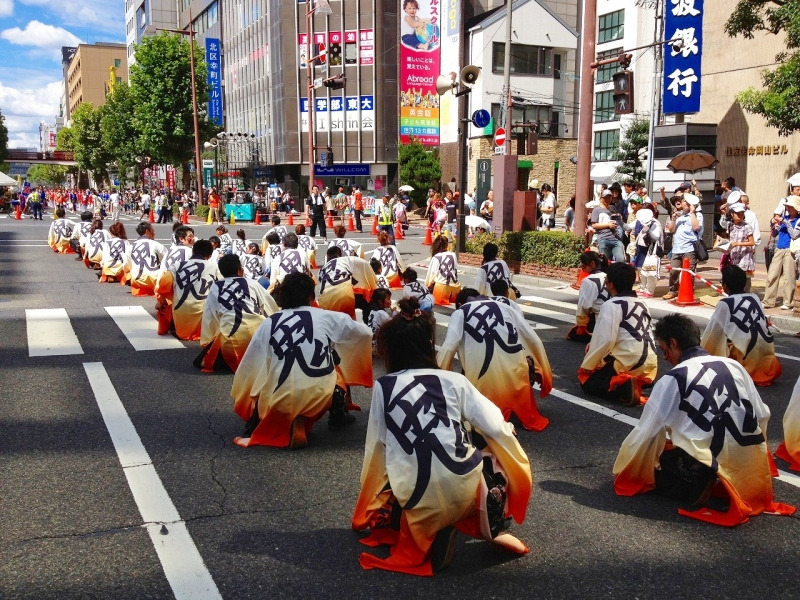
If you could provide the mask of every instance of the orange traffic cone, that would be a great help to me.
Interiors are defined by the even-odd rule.
[[[428,225],[426,229],[426,234],[424,242],[421,244],[426,245],[432,245],[432,230],[430,225]]]
[[[683,270],[680,275],[680,282],[678,296],[676,299],[671,301],[674,305],[683,306],[697,305],[701,303],[694,299],[694,286],[693,282],[694,278],[688,271],[690,270],[690,262],[688,258],[684,258],[682,266]]]
[[[348,224],[347,231],[351,232],[356,230],[355,229],[353,215],[352,211],[349,215],[349,219]]]
[[[255,220],[254,224],[257,225],[261,225],[261,218],[260,211],[256,209]]]
[[[333,217],[331,213],[329,211],[328,215],[326,224],[328,226],[326,227],[333,228],[334,226]]]
[[[17,220],[21,220],[21,209],[19,205],[17,205],[15,213],[15,219]]]
[[[580,288],[582,280],[586,278],[589,274],[583,268],[579,268],[577,276],[577,282],[571,285],[572,288],[576,290]]]
[[[395,239],[404,239],[404,237],[401,223],[398,221],[396,222],[395,231]]]
[[[289,212],[288,215],[287,225],[292,226],[294,225],[293,215],[292,212]]]
[[[377,235],[378,233],[378,217],[376,214],[374,217],[372,229],[371,235]]]
[[[183,225],[187,225],[188,223],[188,210],[186,209],[185,208],[182,212],[182,223]]]
[[[151,223],[155,223],[154,214],[154,209],[151,207],[149,211],[149,222]]]

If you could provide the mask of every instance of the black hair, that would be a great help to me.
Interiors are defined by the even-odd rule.
[[[308,275],[299,271],[287,274],[282,281],[278,284],[276,302],[284,309],[288,309],[301,307],[310,305],[314,298],[314,280]]]
[[[90,233],[93,233],[98,230],[102,230],[103,228],[103,221],[100,219],[94,219],[92,222],[91,228],[90,229]]]
[[[483,246],[483,263],[496,259],[498,254],[499,249],[496,243],[489,242]]]
[[[288,249],[288,248],[295,249],[298,247],[298,238],[296,234],[292,233],[287,233],[283,238],[282,242],[284,247]]]
[[[656,339],[667,343],[672,339],[676,341],[679,349],[683,352],[689,349],[700,345],[701,334],[698,326],[690,319],[687,316],[676,313],[671,313],[661,318],[656,324],[654,328],[654,334]]]
[[[280,223],[280,217],[277,215],[273,215],[271,219],[271,223],[275,226],[279,225]]]
[[[326,260],[329,260],[337,258],[342,257],[342,249],[337,246],[330,246],[326,252]]]
[[[370,265],[372,269],[375,274],[380,274],[382,270],[382,265],[380,261],[379,260],[375,258],[371,258],[370,261]]]
[[[241,262],[238,255],[234,254],[226,254],[219,259],[218,264],[219,273],[224,277],[232,277],[237,276],[241,267]]]
[[[189,232],[195,231],[190,227],[183,225],[179,225],[174,231],[175,238],[179,240],[184,240]]]
[[[606,272],[609,265],[607,257],[604,255],[594,251],[587,250],[580,255],[580,263],[585,266],[589,266],[593,262],[601,271]]]
[[[228,232],[228,230],[226,226],[224,225],[219,225],[216,229],[215,231],[220,232],[220,230],[223,234]]]
[[[508,293],[509,287],[508,282],[504,279],[500,278],[489,284],[493,295],[496,296],[506,297]]]
[[[435,336],[436,324],[432,313],[420,311],[417,297],[402,298],[398,303],[400,313],[381,326],[377,333],[376,346],[378,355],[385,359],[386,371],[390,373],[408,369],[438,369],[435,352]]]
[[[384,303],[386,298],[391,296],[391,290],[384,288],[379,288],[374,290],[371,297],[371,305],[374,310],[380,310],[384,308]]]
[[[89,222],[92,221],[93,215],[94,214],[90,211],[83,211],[81,214],[81,221],[85,222]]]
[[[212,245],[210,240],[199,239],[201,240],[196,240],[192,248],[192,258],[197,258],[208,259],[213,253],[214,249]]]
[[[213,236],[209,236],[208,241],[215,247],[220,247],[221,243],[221,241],[219,237],[215,235],[211,235]]]
[[[402,272],[401,277],[403,281],[412,282],[418,280],[418,275],[415,269],[408,267]]]
[[[743,293],[747,283],[747,277],[745,271],[736,265],[730,265],[721,270],[721,276],[722,283],[727,286],[730,293],[735,294]]]
[[[237,230],[236,234],[238,238],[244,241],[245,239],[246,241],[246,233],[243,228],[242,230],[241,228]]]
[[[632,291],[635,280],[636,271],[632,265],[622,262],[617,262],[610,264],[607,270],[607,280],[611,282],[616,290],[616,294],[619,295]]]
[[[252,242],[248,244],[246,249],[249,250],[254,249],[256,250],[255,254],[259,256],[263,255],[262,254],[260,248],[258,244],[254,242]]]
[[[280,237],[277,232],[271,231],[266,235],[266,239],[269,245],[278,245],[281,241]]]
[[[66,213],[65,214],[65,209],[62,207],[60,207],[56,209],[55,213],[57,218],[64,218]]]
[[[456,308],[460,308],[464,304],[475,298],[480,297],[480,293],[476,289],[467,287],[462,289],[457,295],[455,304]]]
[[[142,221],[137,225],[136,230],[137,234],[141,236],[146,234],[149,231],[153,229],[151,225],[147,221]]]

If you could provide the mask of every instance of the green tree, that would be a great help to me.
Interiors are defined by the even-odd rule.
[[[624,130],[624,136],[614,158],[622,163],[616,168],[616,172],[620,175],[620,179],[625,180],[631,179],[640,182],[645,180],[646,172],[641,160],[641,150],[648,148],[649,128],[649,117],[638,117],[632,120]]]
[[[800,128],[800,36],[800,0],[739,0],[725,25],[725,33],[732,38],[740,35],[746,39],[754,39],[755,32],[765,32],[777,35],[783,34],[787,51],[776,54],[776,62],[780,64],[774,70],[765,70],[762,74],[764,89],[749,88],[737,94],[736,99],[747,112],[764,116],[768,125],[777,129],[780,135],[789,135]]]
[[[420,143],[412,138],[410,144],[400,144],[398,153],[399,175],[401,183],[405,185],[410,185],[415,189],[410,194],[411,199],[419,206],[424,205],[428,189],[441,179],[442,173],[438,153],[428,150]]]
[[[135,111],[135,106],[129,85],[123,83],[115,86],[113,90],[106,98],[106,103],[103,108],[100,126],[103,145],[116,164],[120,185],[124,187],[129,168],[136,174],[137,170],[136,157],[140,155],[138,147],[138,133],[134,126],[134,120],[130,118]]]
[[[0,110],[0,164],[4,164],[5,160],[8,155],[8,130],[4,122],[5,118]]]
[[[67,168],[63,166],[42,164],[37,164],[30,167],[27,172],[26,179],[35,184],[40,184],[52,187],[60,187],[64,185],[66,178]]]
[[[135,51],[135,61],[130,70],[131,92],[135,106],[133,127],[139,133],[138,148],[155,163],[183,166],[183,184],[188,188],[191,175],[187,166],[193,160],[195,145],[191,86],[189,45],[181,35],[163,32],[158,35],[144,38]],[[208,96],[206,77],[198,76],[196,80],[201,139],[210,139],[219,129],[205,119]],[[206,73],[206,65],[201,47],[195,45],[195,60],[196,74]]]
[[[63,151],[74,152],[74,130],[70,127],[64,127],[58,131],[56,142],[56,150]],[[75,181],[78,181],[78,185],[83,188],[88,187],[88,181],[80,181],[80,169],[76,166],[71,166],[66,168],[66,173],[75,177]]]
[[[108,180],[108,165],[112,158],[105,148],[103,143],[100,125],[103,114],[103,107],[94,108],[92,104],[83,102],[72,114],[72,139],[76,162],[80,168],[91,171],[94,178],[99,184]]]

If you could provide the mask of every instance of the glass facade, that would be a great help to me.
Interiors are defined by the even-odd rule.
[[[603,15],[599,17],[599,26],[597,44],[620,39],[624,36],[624,9],[619,10]]]
[[[596,131],[594,134],[594,161],[607,161],[614,160],[616,152],[619,148],[619,129],[612,129],[614,130]]]
[[[516,75],[529,75],[552,76],[553,48],[519,44],[511,44],[510,72]],[[504,71],[505,42],[494,42],[492,46],[492,72],[501,75]]]
[[[613,91],[604,91],[595,94],[595,103],[594,122],[596,123],[614,121],[619,121],[619,116],[614,113]]]

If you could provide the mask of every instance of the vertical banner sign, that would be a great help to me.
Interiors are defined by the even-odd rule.
[[[209,98],[208,109],[208,120],[220,127],[223,125],[223,109],[221,87],[221,79],[220,44],[218,38],[205,38],[206,48],[207,77]]]
[[[176,193],[176,171],[174,167],[170,165],[167,165],[166,170],[166,176],[167,186],[171,193]]]
[[[431,146],[439,146],[439,98],[435,85],[436,79],[440,73],[440,0],[419,0],[412,2],[400,3],[401,12],[400,67],[400,133],[401,143],[409,143],[412,137],[424,145]]]
[[[703,4],[703,0],[668,0],[665,9],[665,32],[666,40],[682,39],[681,48],[672,48],[668,43],[664,50],[663,112],[667,114],[688,113],[695,113],[700,111]]]
[[[461,69],[459,51],[461,46],[460,42],[461,0],[441,0],[441,9],[442,13],[441,28],[442,39],[440,61],[440,72],[446,76],[458,75]],[[451,143],[458,142],[458,99],[450,92],[439,97],[440,103],[440,143]],[[467,58],[466,63],[470,62]]]

